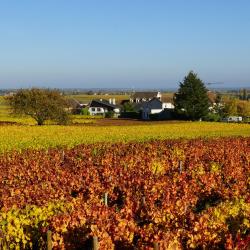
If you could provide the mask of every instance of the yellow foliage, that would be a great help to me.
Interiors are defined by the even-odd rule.
[[[9,125],[1,126],[0,133],[0,152],[4,152],[12,150],[20,150],[29,148],[40,149],[45,149],[53,147],[63,146],[72,147],[81,144],[87,144],[106,141],[111,142],[145,141],[155,139],[168,139],[187,138],[206,137],[229,136],[249,136],[250,132],[250,126],[246,124],[216,123],[210,122],[184,122],[175,124],[171,123],[143,125],[121,126],[109,126],[108,129],[104,126],[58,126],[54,125],[44,126],[23,126]],[[182,160],[185,156],[183,150],[179,149],[174,149],[173,154],[177,159]]]
[[[212,162],[210,166],[210,170],[212,173],[216,173],[220,171],[221,170],[221,166],[217,163],[216,162]]]
[[[47,221],[53,216],[62,213],[66,212],[67,209],[71,209],[71,205],[63,202],[58,202],[54,203],[50,203],[46,206],[40,207],[33,205],[28,205],[23,209],[13,208],[8,211],[0,211],[0,230],[5,237],[5,239],[9,245],[10,249],[16,249],[25,248],[25,247],[29,241],[30,247],[32,247],[32,243],[30,242],[32,231],[33,230],[37,229],[42,226],[44,227],[48,225]],[[27,230],[28,227],[31,230]]]
[[[165,172],[165,167],[161,164],[163,163],[157,162],[153,162],[151,166],[151,169],[154,174],[159,175],[164,174]]]

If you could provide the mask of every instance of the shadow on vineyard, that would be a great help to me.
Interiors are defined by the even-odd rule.
[[[250,138],[223,138],[217,139],[174,140],[122,143],[99,143],[91,145],[80,145],[70,149],[31,150],[7,153],[0,155],[0,184],[1,200],[0,223],[0,248],[7,245],[11,249],[45,249],[49,243],[55,249],[92,249],[95,243],[103,250],[117,249],[121,250],[152,249],[240,249],[248,249],[250,245],[250,194],[249,190],[250,170]]]
[[[200,196],[195,207],[194,211],[197,213],[199,213],[206,209],[210,207],[216,206],[217,205],[223,201],[223,199],[221,195],[215,192],[210,193],[212,194],[208,194],[206,195],[204,194]]]
[[[87,250],[91,250],[92,248],[92,239],[86,236],[90,235],[89,234],[89,231],[84,227],[80,228],[73,229],[68,232],[64,234],[64,241],[67,242],[66,249],[79,250],[85,249]]]

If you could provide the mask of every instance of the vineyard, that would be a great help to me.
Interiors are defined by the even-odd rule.
[[[124,143],[98,143],[90,145],[80,145],[70,149],[49,149],[39,150],[31,149],[21,152],[2,153],[0,157],[0,180],[1,189],[0,235],[2,248],[19,249],[46,249],[46,233],[50,229],[53,249],[91,249],[92,239],[97,236],[100,250],[123,249],[152,249],[155,244],[161,249],[250,249],[250,138],[237,138],[168,140]]]
[[[66,147],[70,148],[82,144],[89,144],[101,142],[123,142],[138,141],[142,142],[150,140],[158,140],[184,138],[188,139],[192,138],[207,137],[238,136],[250,136],[250,128],[249,124],[218,123],[219,122],[180,122],[164,123],[160,124],[156,122],[144,122],[144,125],[140,124],[140,125],[104,126],[83,125],[77,126],[36,126],[8,125],[0,126],[0,153],[15,150],[23,150],[28,148],[35,149],[44,149],[58,147]]]

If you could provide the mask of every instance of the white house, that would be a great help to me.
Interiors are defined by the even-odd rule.
[[[115,99],[109,99],[109,101],[101,99],[99,100],[92,100],[89,106],[89,111],[90,115],[103,115],[108,112],[111,111],[113,111],[117,116],[120,112],[120,108],[119,107],[115,105]]]
[[[138,103],[135,108],[136,108],[136,110],[142,113],[142,119],[149,119],[150,114],[158,114],[165,110],[171,110],[175,107],[170,103],[164,103],[160,100],[158,98],[154,98],[150,100],[150,101]]]
[[[174,109],[174,107],[173,103],[169,102],[163,102],[162,105],[163,105],[163,109]]]

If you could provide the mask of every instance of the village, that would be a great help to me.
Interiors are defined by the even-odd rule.
[[[102,98],[98,98],[98,94],[92,95],[94,98],[88,102],[83,103],[76,98],[70,98],[71,113],[76,114],[88,115],[94,117],[98,116],[108,118],[126,118],[146,120],[169,120],[177,118],[174,111],[175,108],[174,103],[174,94],[170,95],[165,95],[158,91],[145,91],[135,92],[135,91],[126,99],[122,99],[116,100],[115,95],[114,96],[106,94],[109,98],[105,98],[103,95]],[[212,91],[208,91],[207,93],[209,101],[209,111],[214,114],[218,113],[218,108],[223,108],[225,104],[222,100],[218,100],[218,94]],[[221,117],[220,121],[225,122],[242,122],[244,118],[240,115],[228,115],[225,117]]]
[[[75,99],[71,99],[70,102],[72,106],[72,112],[77,113],[81,113],[81,109],[87,109],[88,114],[92,116],[100,115],[105,117],[105,113],[106,114],[112,113],[112,117],[120,117],[122,113],[128,113],[126,114],[129,118],[129,112],[131,116],[136,113],[140,114],[140,118],[145,120],[149,119],[150,114],[159,114],[165,110],[169,110],[171,112],[174,108],[173,102],[172,98],[162,98],[161,92],[134,92],[129,99],[125,99],[117,101],[115,98],[103,99],[102,98],[98,99],[94,99],[87,103],[81,103]]]

